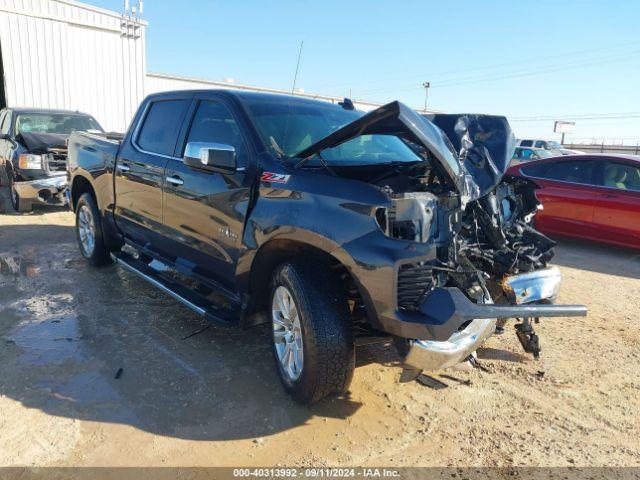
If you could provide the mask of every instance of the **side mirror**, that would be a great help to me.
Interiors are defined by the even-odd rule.
[[[189,142],[186,147],[184,157],[184,164],[190,167],[204,170],[225,173],[231,173],[237,171],[236,153],[234,147],[230,145],[204,142]]]
[[[0,140],[10,140],[10,136],[8,134],[4,133],[0,133]]]

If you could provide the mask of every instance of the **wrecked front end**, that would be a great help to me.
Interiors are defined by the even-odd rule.
[[[55,206],[62,206],[66,204],[66,192],[68,184],[67,177],[67,148],[66,143],[67,135],[38,132],[23,132],[16,137],[24,151],[20,152],[14,166],[14,182],[15,191],[21,199],[34,203]]]
[[[505,178],[494,191],[462,207],[458,197],[439,197],[429,192],[389,193],[392,205],[377,212],[378,221],[385,235],[400,240],[435,245],[435,258],[398,265],[396,317],[415,326],[424,324],[429,334],[410,336],[419,330],[413,328],[393,332],[406,366],[403,380],[414,378],[423,370],[433,371],[451,367],[464,361],[510,317],[522,320],[516,326],[516,333],[525,351],[538,356],[541,349],[532,323],[542,317],[565,317],[586,315],[586,308],[578,305],[553,305],[560,289],[561,275],[557,268],[547,266],[553,255],[554,242],[534,229],[531,222],[540,205],[534,194],[535,186],[521,179]]]
[[[525,350],[538,356],[540,348],[532,323],[541,317],[586,316],[586,307],[579,305],[554,305],[561,281],[560,271],[547,265],[553,256],[554,242],[533,228],[532,221],[541,205],[535,195],[536,185],[528,180],[504,175],[516,144],[506,118],[483,115],[437,115],[424,118],[396,101],[364,116],[301,152],[300,157],[307,158],[363,135],[392,135],[402,138],[423,161],[407,164],[395,163],[348,168],[331,167],[331,172],[374,185],[386,195],[389,203],[374,210],[375,220],[386,238],[396,241],[393,245],[375,245],[376,254],[389,249],[394,279],[391,288],[382,288],[383,275],[388,275],[388,269],[365,267],[358,275],[362,288],[374,297],[369,299],[370,321],[374,326],[394,335],[407,367],[403,376],[405,380],[413,378],[423,370],[436,370],[450,367],[465,360],[509,318],[521,319],[515,330]],[[346,246],[356,257],[364,247],[355,243]],[[371,261],[382,263],[381,257]]]

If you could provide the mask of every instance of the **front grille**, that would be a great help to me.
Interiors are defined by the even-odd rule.
[[[398,271],[397,286],[397,300],[398,308],[412,310],[416,309],[419,306],[424,295],[434,287],[434,280],[431,265],[424,263],[416,263],[414,264],[407,264],[401,265]]]
[[[66,171],[67,167],[67,150],[60,148],[49,148],[48,151],[49,153],[47,162],[49,171]]]

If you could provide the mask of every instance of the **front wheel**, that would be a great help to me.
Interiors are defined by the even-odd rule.
[[[79,198],[76,208],[76,234],[78,243],[81,253],[88,263],[94,266],[99,266],[107,264],[111,262],[109,251],[106,247],[104,242],[100,215],[95,200],[91,194],[85,193]]]
[[[351,321],[346,300],[332,274],[320,265],[286,263],[280,266],[273,275],[271,289],[271,306],[273,351],[279,376],[286,391],[299,403],[310,405],[331,394],[341,394],[347,391],[353,376],[355,365],[355,349]]]

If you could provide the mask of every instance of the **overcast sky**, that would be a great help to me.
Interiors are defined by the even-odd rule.
[[[428,107],[448,112],[475,112],[507,115],[518,136],[560,137],[552,132],[554,119],[576,120],[575,138],[624,139],[631,144],[640,140],[640,1],[513,1],[352,1],[327,0],[312,2],[280,1],[144,0],[144,18],[150,23],[147,33],[147,71],[219,80],[231,76],[239,83],[291,90],[300,42],[304,44],[297,86],[311,92],[382,102],[398,99],[417,109],[424,105],[423,81],[430,81]],[[120,0],[89,0],[93,4],[121,12],[124,1]]]

